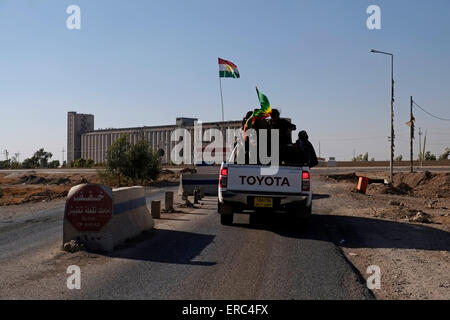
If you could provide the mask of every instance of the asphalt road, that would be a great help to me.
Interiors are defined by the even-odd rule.
[[[112,254],[97,254],[81,252],[72,254],[61,252],[63,205],[58,203],[55,207],[42,212],[6,221],[2,218],[0,226],[0,298],[75,299],[369,299],[373,297],[331,239],[324,219],[318,211],[307,228],[295,229],[278,217],[274,225],[249,225],[247,215],[236,216],[234,226],[221,226],[216,209],[216,197],[202,199],[202,207],[189,213],[169,214],[156,221],[156,229],[121,247]],[[69,265],[78,265],[81,269],[81,290],[68,290],[66,284],[67,277],[66,270]],[[161,198],[166,189],[149,194],[148,200]]]
[[[44,247],[58,242],[62,245],[62,231],[65,202],[61,200],[46,205],[50,208],[39,210],[29,210],[37,204],[30,204],[20,205],[10,210],[8,207],[0,207],[0,263],[4,260],[9,258],[13,259],[15,256],[31,252],[37,248]],[[172,188],[151,189],[147,194],[147,204],[154,200],[158,200],[163,198],[165,191]],[[2,275],[0,269],[0,280]]]

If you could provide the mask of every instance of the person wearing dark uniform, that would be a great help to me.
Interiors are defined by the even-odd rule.
[[[298,139],[296,142],[296,147],[299,153],[299,160],[305,164],[307,164],[311,168],[318,165],[318,160],[313,146],[309,140],[308,141],[309,138],[306,131],[300,131],[298,135]]]
[[[279,129],[279,151],[280,163],[286,162],[292,162],[293,155],[292,131],[296,130],[296,126],[287,120],[280,118],[280,112],[276,109],[272,109],[271,118],[269,122],[270,129]]]
[[[247,121],[251,116],[253,113],[253,111],[248,111],[244,118],[243,117],[242,124],[242,130],[243,130]]]

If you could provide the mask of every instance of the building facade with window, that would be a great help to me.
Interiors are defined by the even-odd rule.
[[[189,131],[193,141],[194,133],[194,125],[198,120],[195,118],[177,118],[175,125],[146,126],[142,127],[122,128],[100,129],[94,130],[94,116],[89,114],[78,114],[75,112],[68,112],[67,162],[69,163],[80,158],[91,159],[97,164],[106,162],[106,152],[111,144],[119,138],[123,133],[127,134],[130,143],[134,144],[141,139],[146,139],[154,151],[160,151],[162,163],[170,163],[170,155],[177,141],[171,141],[172,132],[176,129],[183,128]],[[226,129],[237,129],[241,128],[241,121],[226,121],[224,122],[211,122],[201,123],[203,132],[209,129],[217,129],[221,131],[226,141]],[[191,143],[192,148],[191,152],[193,152],[194,144]]]

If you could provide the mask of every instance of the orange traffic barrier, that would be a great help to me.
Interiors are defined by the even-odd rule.
[[[357,189],[360,193],[365,194],[367,189],[368,183],[370,179],[369,178],[360,176],[358,182]]]

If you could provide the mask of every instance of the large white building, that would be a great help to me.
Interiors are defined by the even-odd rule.
[[[148,141],[153,150],[158,150],[163,154],[162,159],[162,163],[169,163],[171,150],[177,142],[170,141],[173,130],[180,128],[184,128],[190,131],[193,137],[194,123],[198,120],[194,118],[177,118],[174,125],[149,126],[128,128],[106,129],[102,129],[94,130],[94,116],[89,114],[78,114],[75,112],[68,112],[67,161],[69,163],[79,158],[92,159],[96,164],[105,163],[106,152],[110,145],[124,133],[128,136],[130,143],[134,144],[142,138]],[[221,130],[226,138],[226,129],[236,129],[241,127],[241,121],[227,121],[223,122],[212,122],[202,123],[202,131],[213,128]]]

